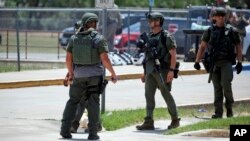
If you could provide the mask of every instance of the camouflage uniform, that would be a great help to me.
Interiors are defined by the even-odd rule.
[[[107,38],[109,51],[113,51],[114,49],[114,37],[116,34],[117,30],[121,29],[122,27],[122,22],[121,15],[119,11],[108,11],[107,14],[107,32],[105,36],[106,40]],[[101,20],[99,23],[99,30],[102,30],[103,26],[103,24]],[[118,6],[116,5],[114,5],[114,8],[118,10]],[[101,17],[100,19],[102,19]]]

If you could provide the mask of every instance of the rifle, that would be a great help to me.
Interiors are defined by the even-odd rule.
[[[154,65],[157,72],[159,73],[160,79],[163,85],[165,83],[161,72],[161,66],[160,61],[158,57],[158,53],[156,48],[158,44],[158,40],[155,39],[149,40],[146,32],[142,33],[144,34],[141,34],[140,38],[141,38],[140,42],[145,46],[145,51],[151,52],[150,53],[154,60]]]
[[[208,53],[206,57],[206,53],[205,56],[206,58],[207,56],[207,61],[211,61],[207,63],[209,63],[210,64],[208,68],[206,69],[210,70],[207,72],[209,72],[208,83],[210,83],[212,78],[212,74],[214,70],[215,60],[216,62],[216,57],[218,57],[218,53],[217,53],[218,48],[215,47],[218,46],[221,35],[221,33],[217,31],[214,31],[214,27],[215,29],[214,25],[212,25],[212,29],[209,29],[210,39],[211,45],[212,45],[210,49],[209,50],[209,56]]]
[[[211,62],[211,67],[209,71],[209,74],[208,83],[210,83],[212,78],[212,74],[214,69],[214,62]]]
[[[205,53],[204,59],[202,59],[202,63],[207,73],[209,73],[208,83],[212,82],[211,81],[212,76],[212,72],[214,65],[212,60],[214,60],[210,57],[212,56],[208,54],[210,53],[206,52]]]

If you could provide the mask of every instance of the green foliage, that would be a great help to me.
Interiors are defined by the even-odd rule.
[[[95,6],[95,0],[6,0],[6,4],[5,2],[6,7],[17,7],[15,6],[24,7],[69,7],[67,8],[73,7],[71,8],[76,7],[80,8],[84,7],[85,8],[89,7],[90,8]],[[191,4],[192,5],[206,5],[206,4],[210,5],[211,3],[215,3],[215,0],[189,0],[185,1],[181,0],[155,0],[155,8],[187,8],[185,7]],[[120,7],[136,7],[145,8],[149,6],[148,0],[115,0],[115,3]],[[246,1],[242,0],[234,1],[233,0],[229,0],[229,4],[234,5],[238,3],[243,3]]]
[[[144,120],[145,114],[145,110],[143,109],[140,109],[136,110],[126,110],[118,111],[106,112],[106,113],[102,115],[102,121],[103,125],[106,129],[107,130],[114,130],[128,126],[133,124],[142,122]],[[155,119],[166,118],[167,118],[168,115],[165,108],[157,108],[154,113],[155,117]]]
[[[103,125],[106,129],[107,130],[111,131],[114,130],[131,125],[134,123],[137,123],[143,120],[144,116],[144,111],[143,109],[140,109],[136,110],[127,110],[117,111],[107,112],[104,114],[103,114],[101,118],[102,120]]]
[[[21,62],[20,65],[21,71],[28,70],[37,70],[48,69],[65,68],[65,64],[63,63],[54,64],[52,63],[29,63]],[[0,73],[9,72],[13,72],[18,71],[17,62],[0,62]]]
[[[0,61],[0,73],[8,72],[13,71],[17,71],[17,65],[15,64],[8,65],[5,63],[1,63]]]

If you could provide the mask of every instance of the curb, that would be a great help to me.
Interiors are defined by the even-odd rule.
[[[47,86],[56,85],[63,85],[63,79],[45,79],[41,80],[29,80],[25,81],[7,82],[0,82],[0,89],[18,88],[27,87]],[[119,80],[125,80],[136,79],[140,79],[141,77],[141,73],[137,73],[135,74],[126,74],[118,75]],[[185,75],[192,75],[204,74],[208,73],[204,70],[198,70],[200,71],[194,70],[187,70],[183,71],[180,71],[179,74],[180,76]],[[106,76],[106,79],[110,80],[110,76]]]

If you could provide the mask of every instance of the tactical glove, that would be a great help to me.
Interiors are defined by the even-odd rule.
[[[241,72],[243,68],[241,61],[240,63],[239,61],[236,65],[235,70],[236,68],[237,74],[241,73]]]
[[[196,70],[200,70],[201,66],[200,66],[199,62],[195,62],[194,67]]]

